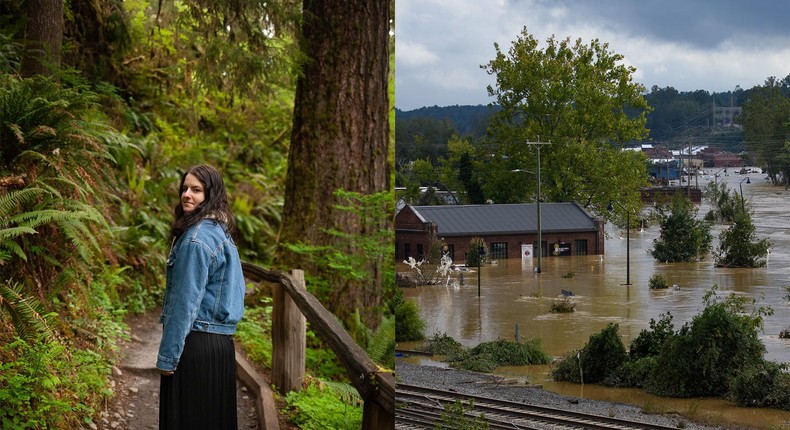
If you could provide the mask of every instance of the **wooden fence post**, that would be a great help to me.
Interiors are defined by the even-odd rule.
[[[280,394],[284,395],[291,391],[300,391],[305,374],[306,324],[305,317],[282,285],[278,283],[273,286],[272,339],[273,348],[272,357],[272,381]],[[304,271],[295,268],[292,273],[297,289],[305,290]]]

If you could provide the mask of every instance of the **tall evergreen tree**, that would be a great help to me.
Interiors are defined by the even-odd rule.
[[[279,239],[281,243],[305,243],[350,253],[357,252],[356,245],[329,231],[336,230],[344,234],[370,236],[383,229],[391,229],[391,219],[385,216],[375,220],[363,219],[364,215],[342,211],[336,207],[340,201],[336,190],[345,190],[365,195],[391,191],[391,169],[389,163],[389,110],[388,87],[390,5],[386,2],[367,0],[348,0],[334,1],[304,0],[301,46],[307,58],[297,84],[291,144],[288,160],[283,221]],[[371,259],[366,268],[358,268],[368,272],[373,282],[343,278],[325,268],[309,267],[299,255],[282,248],[276,258],[282,267],[301,267],[311,274],[321,276],[329,280],[330,291],[325,306],[342,319],[348,321],[355,310],[359,311],[364,322],[371,326],[377,326],[381,318],[383,267],[385,256]]]

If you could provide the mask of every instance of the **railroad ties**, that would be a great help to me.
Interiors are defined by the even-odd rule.
[[[560,430],[577,429],[659,430],[668,430],[674,428],[664,426],[621,419],[531,405],[479,396],[475,396],[411,385],[396,384],[396,430],[434,429],[435,423],[441,422],[441,415],[445,412],[444,405],[462,399],[466,409],[469,400],[473,400],[473,410],[464,412],[471,417],[483,415],[491,430],[508,429]]]

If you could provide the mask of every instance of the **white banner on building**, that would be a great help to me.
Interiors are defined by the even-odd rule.
[[[522,242],[521,247],[521,253],[522,259],[532,259],[533,253],[533,245],[529,244],[523,244]]]

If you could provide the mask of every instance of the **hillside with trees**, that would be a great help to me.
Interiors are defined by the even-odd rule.
[[[745,90],[736,86],[735,90],[719,93],[702,90],[681,92],[671,87],[661,88],[655,86],[642,94],[648,108],[644,113],[646,135],[636,139],[621,139],[619,144],[627,147],[644,143],[671,150],[684,149],[690,144],[738,154],[750,154],[755,164],[762,166],[775,184],[785,183],[790,177],[790,172],[783,172],[789,165],[786,144],[790,138],[790,115],[787,108],[790,98],[790,74],[783,79],[767,78],[764,85]],[[396,186],[406,188],[397,195],[416,202],[418,186],[428,186],[440,190],[455,189],[461,201],[466,203],[522,201],[529,191],[511,179],[503,186],[502,175],[492,171],[482,172],[490,163],[482,161],[508,145],[493,133],[492,121],[504,108],[499,102],[486,106],[469,106],[425,107],[409,111],[396,110]],[[628,118],[637,118],[641,111],[625,105],[623,111]],[[470,181],[469,167],[471,163],[478,176]],[[545,131],[540,140],[549,140]],[[517,189],[518,197],[509,192]]]

